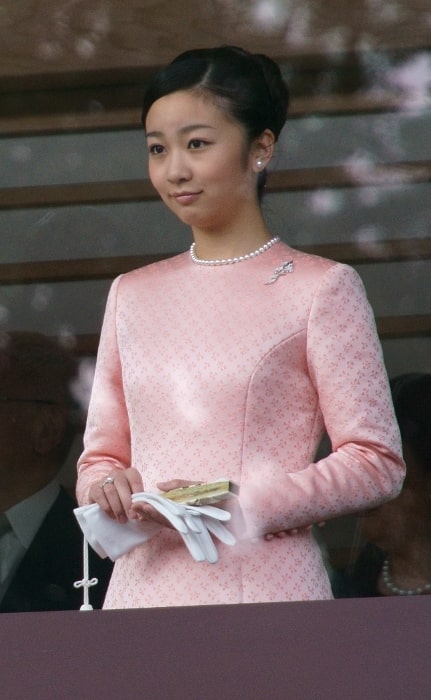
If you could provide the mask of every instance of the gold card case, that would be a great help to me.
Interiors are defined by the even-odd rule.
[[[192,505],[197,506],[217,503],[238,494],[238,486],[229,480],[219,480],[214,482],[201,484],[192,485],[175,489],[165,492],[161,495],[177,503],[185,505]]]

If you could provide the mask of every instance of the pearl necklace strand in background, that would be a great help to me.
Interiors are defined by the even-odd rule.
[[[394,584],[390,575],[389,566],[389,561],[387,557],[383,563],[382,570],[382,576],[385,586],[394,594],[403,596],[410,595],[419,595],[426,592],[431,590],[431,583],[428,583],[423,586],[412,589],[404,589],[400,588]]]
[[[195,243],[192,244],[190,248],[190,255],[193,262],[200,265],[212,266],[229,265],[251,259],[263,253],[280,240],[279,236],[276,236],[255,251],[241,256],[231,258],[207,260],[198,258],[195,253]]]

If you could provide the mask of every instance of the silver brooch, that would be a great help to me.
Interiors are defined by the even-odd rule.
[[[294,269],[294,265],[293,260],[282,263],[282,265],[275,269],[272,276],[265,284],[266,285],[272,284],[277,281],[279,277],[289,273],[292,273]]]

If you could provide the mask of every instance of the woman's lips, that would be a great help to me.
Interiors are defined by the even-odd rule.
[[[196,192],[179,192],[173,193],[172,197],[179,203],[185,205],[190,204],[196,201],[201,193],[200,191]]]

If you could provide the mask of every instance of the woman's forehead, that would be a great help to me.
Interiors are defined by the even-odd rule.
[[[174,92],[162,97],[155,101],[149,110],[146,121],[146,128],[147,136],[166,128],[178,130],[186,129],[191,125],[212,128],[218,128],[224,125],[232,125],[233,121],[228,112],[224,109],[220,99],[203,90],[189,90]]]

